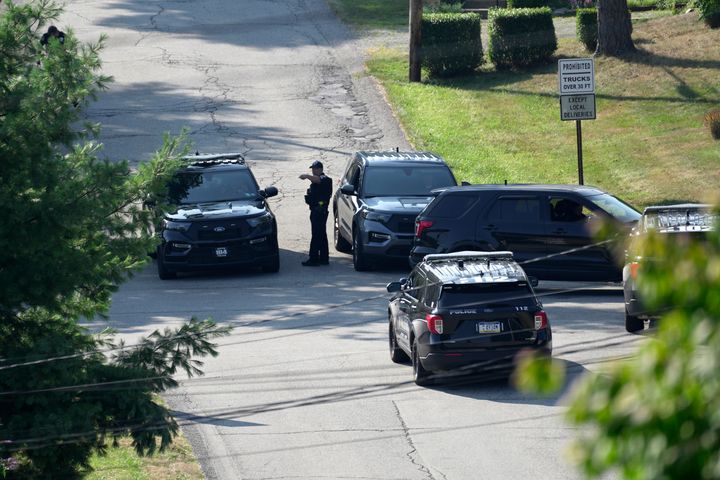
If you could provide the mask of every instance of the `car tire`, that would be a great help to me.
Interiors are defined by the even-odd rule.
[[[156,260],[158,277],[162,280],[168,280],[176,278],[177,273],[169,270],[165,264],[163,259],[164,255],[162,251],[161,247],[158,247],[156,256]]]
[[[393,322],[389,321],[389,341],[390,357],[393,363],[405,363],[410,359],[404,351],[399,347],[392,323]]]
[[[352,245],[343,237],[339,229],[339,224],[337,216],[334,216],[334,244],[335,248],[338,252],[345,253],[350,253],[352,249]]]
[[[358,233],[354,233],[353,236],[352,252],[353,256],[353,265],[355,270],[360,272],[363,271],[368,271],[370,268],[368,261],[362,250],[362,245],[360,241]]]
[[[280,264],[279,253],[274,256],[272,260],[265,265],[263,267],[263,271],[269,273],[275,273],[279,272],[280,268]]]
[[[414,340],[412,348],[412,356],[413,378],[417,386],[426,386],[432,384],[432,373],[428,371],[423,367],[419,357],[418,349],[417,340]]]
[[[628,313],[626,308],[625,313],[625,325],[626,331],[630,333],[634,333],[644,329],[644,321],[640,318],[636,316],[633,316]]]

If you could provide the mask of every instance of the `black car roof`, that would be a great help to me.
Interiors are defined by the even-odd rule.
[[[427,255],[421,264],[428,273],[437,277],[437,281],[444,283],[465,284],[488,283],[499,283],[527,281],[525,271],[514,261],[512,252],[506,251],[485,252],[481,251],[465,251],[446,254],[435,254]]]
[[[445,165],[445,161],[439,156],[431,152],[423,151],[397,152],[399,151],[360,151],[355,154],[367,165],[388,165],[397,164],[406,165],[409,163],[431,165]]]
[[[583,196],[590,196],[603,194],[607,193],[597,187],[582,185],[544,184],[475,184],[463,186],[451,187],[443,189],[437,189],[432,192],[437,194],[444,193],[460,193],[490,191],[501,191],[510,193],[535,192],[560,193],[574,192]]]

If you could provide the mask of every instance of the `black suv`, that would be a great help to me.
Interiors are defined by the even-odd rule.
[[[267,271],[276,273],[279,269],[279,252],[275,217],[266,202],[266,198],[277,195],[277,188],[271,187],[261,190],[241,154],[220,154],[216,155],[197,155],[189,157],[191,164],[176,175],[169,185],[169,203],[176,206],[170,213],[166,213],[159,233],[161,238],[156,257],[158,276],[162,279],[174,278],[179,271],[196,270],[254,264],[262,267]]]
[[[718,215],[712,212],[712,205],[702,204],[677,204],[664,206],[650,206],[645,209],[641,220],[631,233],[623,273],[623,284],[625,307],[625,327],[628,332],[635,332],[644,329],[644,320],[659,316],[662,312],[648,309],[641,300],[637,291],[637,281],[642,272],[642,263],[653,260],[646,258],[641,258],[638,251],[638,242],[642,242],[645,236],[651,232],[671,238],[674,242],[687,241],[702,241],[706,240],[707,233],[713,230],[718,219]]]
[[[530,276],[548,280],[587,281],[608,281],[619,282],[621,278],[621,260],[616,261],[610,244],[596,241],[593,234],[604,220],[609,220],[629,230],[640,218],[641,214],[624,202],[609,194],[594,187],[567,185],[473,185],[445,189],[418,215],[410,261],[413,266],[428,254],[468,250],[509,250]]]
[[[373,260],[407,259],[413,238],[415,217],[432,199],[431,190],[439,188],[457,185],[455,178],[443,159],[434,154],[425,152],[362,151],[354,154],[348,163],[333,200],[334,228],[334,244],[338,251],[347,253],[352,251],[354,267],[357,271],[369,270]]]
[[[415,267],[408,278],[388,284],[387,291],[395,294],[391,299],[388,306],[390,355],[392,361],[399,363],[411,358],[415,383],[419,385],[431,383],[435,376],[433,372],[452,370],[459,371],[482,371],[492,378],[507,375],[507,366],[512,364],[517,354],[526,349],[537,350],[549,356],[552,351],[552,334],[548,318],[532,287],[533,282],[513,259],[511,252],[469,252],[429,255]]]

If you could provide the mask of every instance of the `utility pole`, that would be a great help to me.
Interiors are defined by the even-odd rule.
[[[410,0],[409,13],[410,34],[409,55],[409,82],[421,82],[421,65],[420,58],[421,36],[421,24],[423,3],[422,0]]]

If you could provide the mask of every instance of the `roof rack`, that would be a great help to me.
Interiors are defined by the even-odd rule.
[[[462,251],[460,252],[456,252],[444,254],[429,254],[424,257],[424,262],[435,262],[459,260],[477,260],[500,259],[513,259],[513,253],[510,251]]]
[[[199,154],[197,151],[194,155],[190,155],[183,157],[186,160],[199,165],[212,165],[225,163],[229,164],[233,163],[238,164],[245,164],[245,159],[241,153],[204,154]]]

